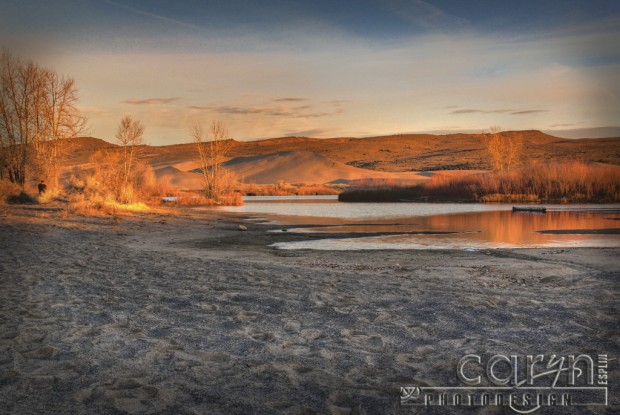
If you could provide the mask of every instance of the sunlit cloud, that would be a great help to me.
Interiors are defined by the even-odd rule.
[[[597,13],[584,2],[579,9],[587,17],[567,25],[533,16],[527,31],[515,23],[489,31],[480,25],[483,19],[512,18],[501,14],[501,9],[519,9],[514,6],[496,4],[491,12],[478,6],[455,6],[447,2],[395,0],[360,2],[354,11],[332,11],[327,2],[234,2],[214,2],[207,7],[194,3],[131,2],[131,7],[119,1],[92,2],[80,9],[80,19],[42,0],[31,0],[13,11],[19,18],[9,19],[0,15],[2,43],[21,38],[44,46],[33,49],[23,47],[19,54],[74,77],[80,90],[80,104],[100,138],[113,138],[117,122],[127,111],[144,121],[154,144],[188,142],[188,130],[194,121],[224,120],[236,139],[250,139],[311,131],[322,137],[331,132],[340,136],[372,135],[441,130],[480,131],[496,124],[506,129],[540,129],[615,125],[620,108],[620,23],[618,12]],[[68,24],[67,20],[80,22],[77,26]],[[237,6],[247,13],[239,15]]]

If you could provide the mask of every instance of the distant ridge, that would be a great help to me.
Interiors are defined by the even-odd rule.
[[[66,157],[65,164],[75,165],[80,164],[87,163],[93,154],[100,150],[108,148],[116,148],[117,146],[99,138],[91,137],[78,137],[78,138],[71,140],[66,149]]]
[[[79,137],[73,141],[73,147],[76,149],[97,149],[109,147],[114,147],[118,146],[102,139],[93,137]]]
[[[546,133],[557,136],[557,137],[573,139],[588,138],[620,138],[620,127],[598,127],[594,128],[583,128],[575,129],[553,130],[545,130]]]
[[[484,170],[489,168],[488,157],[485,148],[485,135],[478,133],[474,134],[460,133],[443,135],[421,134],[405,134],[359,138],[343,137],[323,139],[307,137],[282,137],[250,142],[231,141],[231,150],[228,155],[230,165],[247,181],[253,180],[258,183],[282,180],[289,182],[319,183],[346,180],[362,177],[384,177],[381,173],[395,173],[399,176],[415,175],[415,172],[457,170]],[[527,162],[544,162],[576,159],[585,161],[620,165],[620,140],[616,138],[582,139],[568,139],[556,137],[537,130],[517,131],[524,137]],[[195,180],[194,173],[187,173],[199,167],[198,156],[194,143],[163,146],[140,146],[140,159],[152,166],[154,170],[171,167],[177,170],[165,169],[158,172],[159,176],[189,184]],[[89,163],[91,155],[101,149],[119,147],[100,139],[87,137],[75,140],[66,162],[68,167]]]

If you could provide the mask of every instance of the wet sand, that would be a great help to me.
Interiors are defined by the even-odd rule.
[[[618,360],[620,349],[619,248],[534,249],[399,251],[282,251],[267,247],[271,243],[326,238],[326,234],[267,233],[278,226],[246,222],[241,216],[184,210],[177,214],[139,214],[128,217],[66,217],[52,207],[0,206],[0,413],[169,414],[327,413],[338,414],[414,413],[512,413],[506,408],[434,408],[424,411],[399,406],[400,386],[460,386],[456,373],[457,361],[466,354],[592,354],[607,354],[610,359],[609,407],[543,408],[535,413],[617,413],[620,409]],[[237,230],[242,222],[249,230]]]

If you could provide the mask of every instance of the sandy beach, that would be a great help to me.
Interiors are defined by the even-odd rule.
[[[138,214],[120,217],[67,216],[53,206],[0,206],[0,414],[156,414],[251,414],[514,413],[506,407],[424,409],[400,406],[401,386],[459,386],[455,367],[463,355],[605,354],[609,356],[609,406],[541,408],[539,414],[610,414],[619,412],[620,371],[616,359],[620,353],[619,248],[454,250],[348,251],[275,250],[268,244],[319,237],[311,234],[267,233],[277,226],[245,222],[243,216],[186,209],[174,214]],[[248,231],[237,230],[242,223]]]

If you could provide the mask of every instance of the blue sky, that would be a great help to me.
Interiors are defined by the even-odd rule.
[[[290,135],[306,135],[318,137],[353,136],[429,131],[482,131],[496,124],[505,129],[570,129],[617,125],[620,105],[620,1],[469,1],[427,0],[290,1],[280,0],[246,1],[153,1],[91,0],[24,1],[0,0],[0,37],[2,45],[16,54],[74,77],[80,90],[81,109],[89,118],[91,135],[112,140],[117,123],[124,114],[132,114],[146,125],[145,140],[151,144],[170,144],[190,141],[189,130],[194,123],[223,120],[235,139],[252,139]]]

